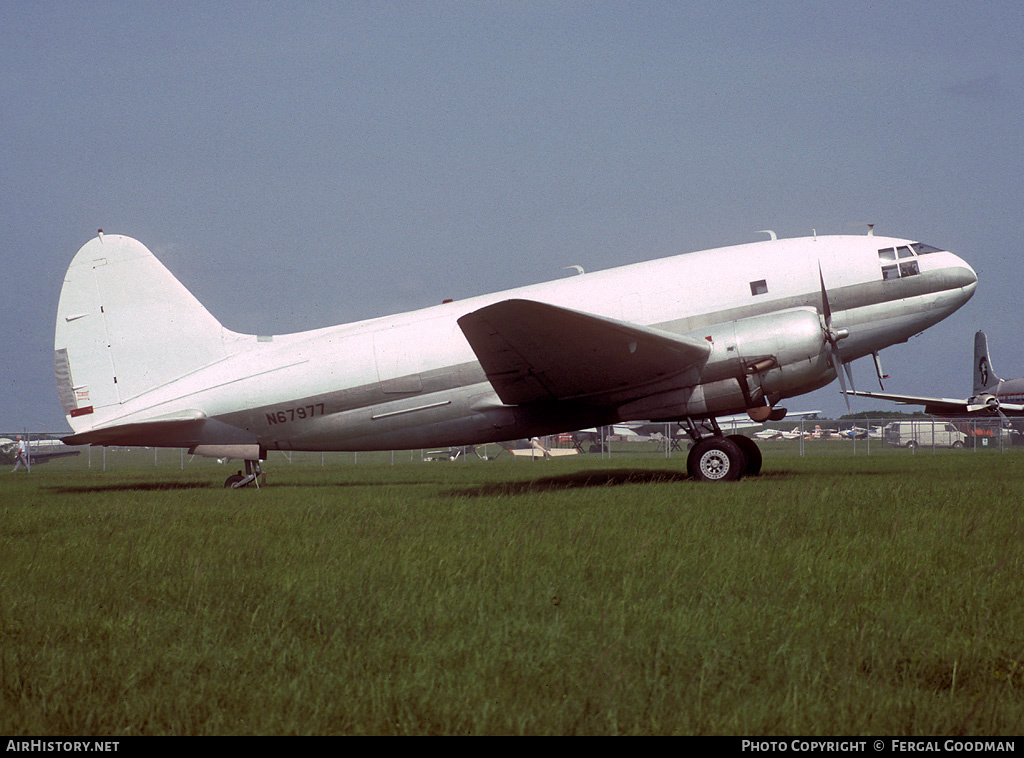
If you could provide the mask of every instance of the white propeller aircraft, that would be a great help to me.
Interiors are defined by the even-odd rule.
[[[694,440],[687,468],[698,480],[732,480],[761,469],[760,451],[748,437],[723,435],[715,417],[745,411],[755,420],[782,419],[781,400],[823,387],[839,375],[844,391],[843,364],[909,338],[953,313],[973,295],[977,279],[971,267],[955,254],[908,240],[865,235],[775,239],[644,262],[380,318],[289,335],[247,335],[225,329],[139,241],[101,232],[78,251],[65,276],[57,314],[55,356],[58,393],[73,434],[63,439],[67,444],[180,446],[195,454],[245,460],[247,475],[228,478],[227,487],[259,482],[260,464],[270,450],[327,451],[386,450],[468,445],[538,436],[632,420],[679,421]]]

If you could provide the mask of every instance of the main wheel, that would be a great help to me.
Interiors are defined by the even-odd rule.
[[[750,438],[740,434],[730,435],[726,438],[736,443],[746,457],[746,465],[743,472],[743,476],[755,476],[759,475],[762,465],[762,455],[760,450],[756,443]]]
[[[238,473],[230,476],[225,480],[224,488],[231,488],[238,482],[242,481],[245,478],[242,474]]]
[[[735,481],[741,478],[747,465],[746,457],[737,443],[730,439],[722,437],[707,437],[696,443],[688,455],[687,467],[690,476],[700,481]]]

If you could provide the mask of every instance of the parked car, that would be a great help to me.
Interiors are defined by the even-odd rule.
[[[956,426],[949,422],[938,420],[933,421],[921,420],[913,421],[895,421],[885,425],[883,438],[886,442],[895,446],[914,448],[920,446],[932,446],[956,448],[962,448],[967,440],[967,436],[958,430]]]

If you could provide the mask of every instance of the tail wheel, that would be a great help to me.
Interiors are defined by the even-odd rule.
[[[735,481],[741,478],[747,465],[747,458],[737,443],[726,437],[707,437],[696,443],[688,455],[687,469],[690,475],[697,480],[713,482],[726,481]]]

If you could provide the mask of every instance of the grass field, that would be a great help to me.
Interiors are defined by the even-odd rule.
[[[0,691],[0,732],[12,735],[253,734],[475,734],[1012,735],[1024,726],[1024,454],[1014,451],[795,457],[766,451],[765,475],[727,486],[686,482],[684,459],[582,456],[554,461],[497,460],[430,464],[370,457],[322,465],[318,456],[268,464],[269,487],[226,492],[223,466],[154,466],[150,457],[100,471],[75,459],[36,466],[31,475],[0,473]]]

